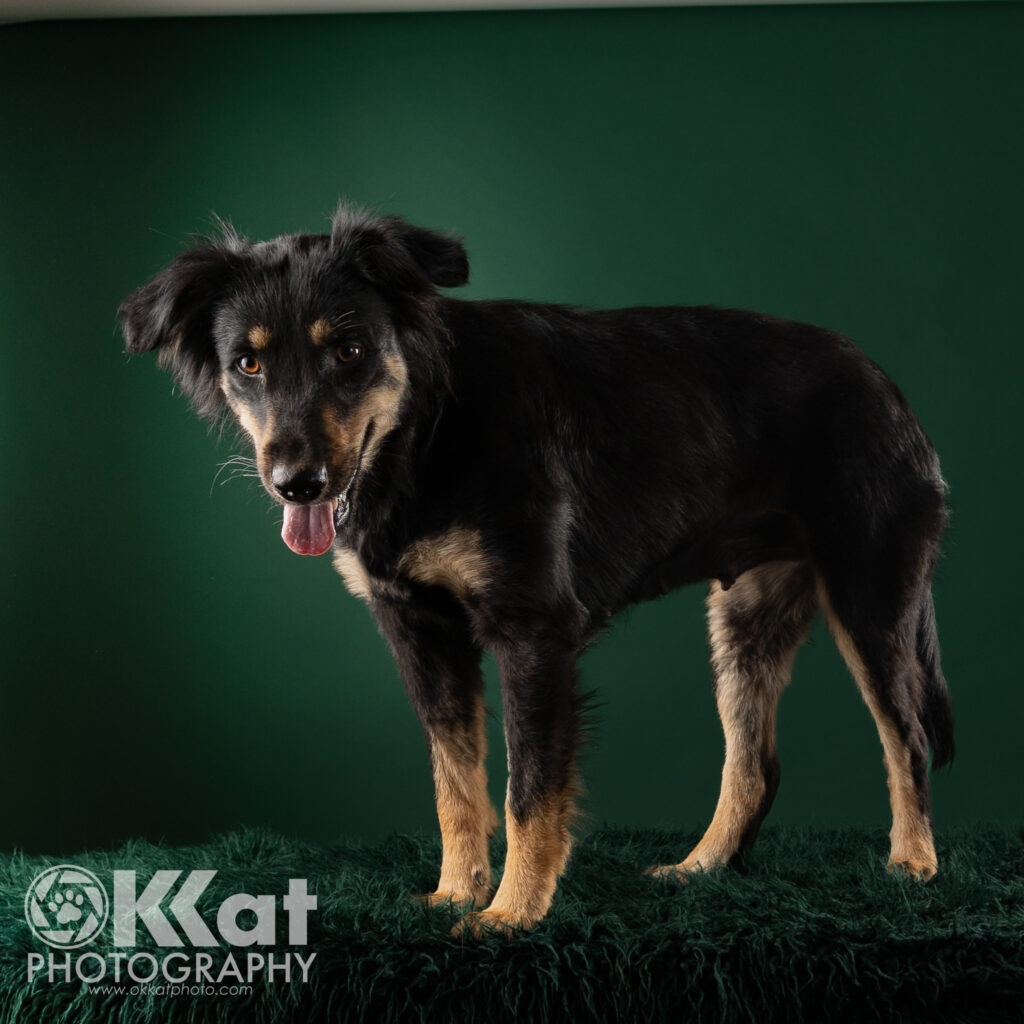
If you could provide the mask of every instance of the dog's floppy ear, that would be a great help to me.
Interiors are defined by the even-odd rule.
[[[166,269],[127,298],[119,307],[118,314],[128,352],[133,354],[159,349],[159,363],[170,370],[176,382],[191,399],[201,416],[214,416],[224,408],[219,385],[219,371],[212,335],[214,311],[241,267],[241,242],[233,236],[224,241],[203,244],[178,255]]]
[[[421,292],[432,287],[455,287],[467,284],[469,277],[468,256],[460,238],[417,227],[396,216],[374,218],[342,208],[334,217],[331,238],[332,248],[345,259],[351,261],[371,283],[385,289],[406,292]]]

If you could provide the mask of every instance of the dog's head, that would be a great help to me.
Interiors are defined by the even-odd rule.
[[[282,536],[294,552],[319,555],[330,547],[361,476],[369,468],[384,438],[401,420],[414,385],[433,387],[430,346],[438,344],[434,327],[437,287],[462,285],[468,280],[468,256],[458,239],[417,228],[395,217],[375,218],[342,210],[335,217],[330,235],[293,235],[253,244],[226,229],[223,237],[181,253],[164,271],[125,300],[118,311],[129,353],[160,350],[160,359],[203,416],[214,418],[229,410],[253,442],[260,477],[269,494],[286,508]]]

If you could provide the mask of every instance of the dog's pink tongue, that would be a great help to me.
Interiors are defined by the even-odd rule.
[[[285,505],[282,538],[291,550],[300,555],[321,555],[330,548],[335,538],[334,511],[333,503],[328,502],[309,506]]]

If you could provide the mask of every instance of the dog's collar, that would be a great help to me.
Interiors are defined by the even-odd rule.
[[[363,457],[374,431],[374,423],[372,419],[367,425],[354,470],[345,487],[337,496],[337,506],[334,513],[334,522],[335,530],[339,531],[347,520],[351,510],[350,500],[349,496],[361,468]]]
[[[349,494],[357,472],[358,472],[358,464],[344,490],[336,497],[337,505],[334,512],[334,525],[336,531],[340,530],[350,514]]]

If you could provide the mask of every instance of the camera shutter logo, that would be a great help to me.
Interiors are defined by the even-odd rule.
[[[46,869],[35,877],[28,890],[25,902],[25,917],[33,933],[46,944],[60,949],[72,949],[92,941],[101,930],[107,920],[109,905],[107,892],[96,876],[90,871],[71,864],[62,864]]]

